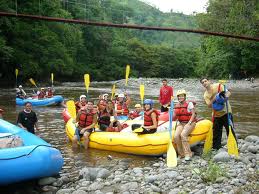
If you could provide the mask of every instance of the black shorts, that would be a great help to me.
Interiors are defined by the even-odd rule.
[[[76,128],[76,133],[75,133],[78,137],[78,134],[80,138],[83,137],[84,134],[82,134],[80,133],[80,129],[78,128]],[[94,128],[92,128],[87,130],[83,133],[87,132],[90,133],[92,133],[94,130]]]

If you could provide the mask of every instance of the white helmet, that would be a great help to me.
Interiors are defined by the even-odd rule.
[[[122,93],[118,95],[119,99],[120,97],[123,98],[126,96]]]
[[[19,85],[19,88],[22,88],[22,85]]]
[[[85,95],[81,95],[80,97],[80,101],[83,99],[81,98],[86,98],[86,96]]]
[[[106,95],[108,98],[109,95],[107,93],[102,95],[102,99],[104,99]]]

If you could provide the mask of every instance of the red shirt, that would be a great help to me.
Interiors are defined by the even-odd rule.
[[[160,88],[160,92],[159,101],[162,105],[170,103],[171,99],[171,96],[173,96],[173,88],[170,86],[163,86]]]

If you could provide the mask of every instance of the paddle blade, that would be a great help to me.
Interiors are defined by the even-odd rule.
[[[207,135],[206,138],[203,150],[203,153],[206,154],[212,149],[213,139],[213,128],[212,126],[209,130]]]
[[[16,80],[18,75],[19,70],[17,69],[15,69],[15,70]]]
[[[37,86],[34,80],[32,79],[34,78],[30,78],[29,80],[33,86],[34,85],[36,88]]]
[[[130,72],[130,66],[129,63],[126,67],[126,71],[125,80],[125,86],[127,86],[129,74]]]
[[[54,75],[55,74],[51,73],[51,80],[53,86]]]
[[[143,130],[145,130],[141,127],[136,129],[132,132],[139,133],[143,132]]]
[[[233,155],[237,157],[238,157],[239,153],[238,152],[238,148],[236,140],[232,132],[232,130],[230,126],[229,127],[229,134],[227,142],[228,152],[229,155]]]
[[[171,141],[168,143],[167,154],[167,166],[170,167],[176,167],[177,165],[177,155],[173,145]]]
[[[143,104],[144,96],[144,91],[145,89],[143,84],[141,84],[140,87],[140,96],[142,104]]]
[[[227,81],[228,80],[219,80],[219,83],[224,85]]]
[[[90,75],[88,74],[84,74],[84,78],[85,86],[88,94],[88,91],[90,83]]]
[[[75,119],[76,117],[76,109],[75,104],[73,100],[70,100],[66,102],[66,105],[69,113],[72,118]]]
[[[112,87],[112,91],[111,94],[112,92],[111,97],[111,99],[112,101],[115,93],[115,89],[116,85],[114,83]]]

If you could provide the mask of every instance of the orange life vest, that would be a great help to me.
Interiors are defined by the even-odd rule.
[[[154,111],[156,115],[156,119],[158,123],[159,112],[157,110],[151,109],[152,110],[145,111],[144,114],[144,126],[149,126],[153,125],[153,123],[151,115]]]
[[[87,110],[82,110],[79,118],[79,123],[78,123],[81,128],[83,128],[89,126],[93,123],[93,118],[96,113],[92,111],[90,112],[85,111]]]
[[[176,104],[174,108],[176,110],[174,110],[176,117],[179,121],[180,122],[186,122],[186,123],[191,119],[192,113],[193,112],[188,112],[187,109],[189,102],[192,102],[194,105],[195,107],[196,103],[192,101],[185,101],[184,104],[178,103]],[[196,122],[196,116],[195,119],[194,118],[193,122]]]
[[[124,110],[123,113],[117,113],[117,116],[128,115],[129,114],[129,110],[126,104],[127,103],[122,103],[118,102],[117,105],[117,110],[122,110],[123,109]]]

